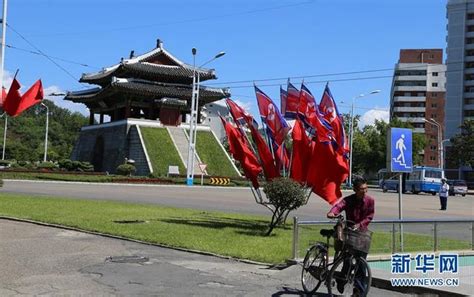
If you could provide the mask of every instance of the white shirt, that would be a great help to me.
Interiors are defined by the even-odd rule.
[[[439,196],[442,197],[448,197],[449,187],[450,186],[446,183],[445,183],[440,186]]]

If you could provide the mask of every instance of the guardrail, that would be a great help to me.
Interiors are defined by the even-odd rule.
[[[418,219],[420,220],[408,219],[406,220],[375,220],[370,223],[370,229],[379,235],[382,240],[389,240],[389,248],[384,250],[392,253],[417,250],[418,246],[410,246],[416,237],[421,237],[422,245],[420,249],[426,251],[428,244],[432,246],[428,249],[435,252],[440,251],[440,241],[443,241],[443,246],[451,246],[466,250],[474,250],[474,220],[470,219],[460,219],[456,220],[452,219],[434,220]],[[297,217],[293,217],[293,224],[292,256],[293,260],[299,259],[300,244],[299,246],[301,228],[305,226],[313,226],[318,227],[325,226],[334,227],[335,221],[299,221]],[[317,240],[312,240],[319,235],[319,230],[315,236],[311,235],[312,243]],[[432,237],[427,236],[427,231],[431,231]],[[377,251],[371,250],[370,254],[377,254]],[[377,237],[373,236],[372,248],[374,245],[374,241]],[[406,232],[412,227],[412,232]],[[448,225],[452,229],[445,229]],[[321,242],[326,242],[321,237]],[[426,230],[427,224],[430,229]],[[442,237],[439,236],[442,232]],[[468,241],[470,237],[470,244]],[[390,236],[384,236],[390,234]]]

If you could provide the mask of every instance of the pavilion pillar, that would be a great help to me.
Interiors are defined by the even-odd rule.
[[[127,100],[127,102],[125,108],[125,119],[131,118],[130,117],[131,111],[131,107],[130,100]]]
[[[104,120],[104,113],[100,113],[100,124],[103,124]]]
[[[89,123],[89,125],[93,125],[94,123],[94,112],[93,114],[92,110],[90,110]]]

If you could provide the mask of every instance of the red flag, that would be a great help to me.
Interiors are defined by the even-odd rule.
[[[0,103],[0,107],[4,106],[3,105],[3,103],[6,98],[6,96],[7,96],[5,87],[2,87],[2,91]]]
[[[342,154],[346,154],[349,150],[348,148],[346,136],[344,129],[343,119],[341,115],[338,111],[337,106],[328,86],[327,84],[324,91],[319,105],[319,109],[325,119],[330,123],[333,130],[337,146],[337,151]]]
[[[21,100],[21,95],[19,91],[21,87],[20,83],[14,78],[11,85],[7,95],[3,103],[3,109],[8,115],[12,116],[16,116],[18,115],[17,110]]]
[[[280,170],[284,165],[285,170],[288,169],[289,165],[288,151],[287,150],[284,145],[285,144],[283,144],[279,146],[276,152],[276,159],[278,167]]]
[[[328,142],[334,140],[334,137],[331,125],[324,119],[320,113],[315,101],[314,97],[308,88],[302,83],[300,92],[298,113],[304,124],[306,129],[311,136],[317,135],[317,140],[324,142]]]
[[[300,182],[302,184],[306,183],[307,173],[308,169],[310,162],[309,162],[311,154],[310,140],[306,134],[303,124],[299,119],[297,119],[293,128],[292,134],[293,142],[292,160],[291,163],[290,177],[296,181]]]
[[[259,156],[262,163],[265,176],[267,181],[274,179],[272,178],[280,177],[280,173],[276,166],[272,155],[268,146],[260,134],[254,126],[250,126],[252,137],[257,147]]]
[[[342,196],[340,188],[343,181],[347,178],[348,172],[347,160],[341,155],[335,152],[331,143],[326,142],[312,141],[312,151],[310,161],[311,165],[308,170],[307,178],[307,182],[312,188],[313,192],[321,197],[332,205]]]
[[[265,93],[255,86],[255,90],[259,109],[262,120],[267,126],[270,136],[275,140],[278,145],[281,145],[290,129],[288,125],[281,115],[277,107],[274,103]]]
[[[287,92],[286,109],[284,113],[284,117],[287,119],[296,119],[298,111],[300,92],[295,86],[288,81],[287,90]]]
[[[280,85],[280,106],[281,104],[280,110],[283,115],[285,115],[286,111],[287,99],[288,96],[287,91],[285,91]]]
[[[17,110],[16,113],[18,115],[32,106],[39,103],[43,100],[43,89],[41,80],[38,80],[24,93],[21,100]]]
[[[241,107],[228,97],[226,100],[230,113],[232,116],[236,125],[240,126],[245,124],[249,125],[253,125],[258,128],[258,124],[252,116]]]
[[[227,122],[221,117],[226,131],[231,152],[234,158],[239,161],[244,171],[245,176],[251,181],[253,186],[255,189],[259,188],[259,184],[257,179],[259,174],[262,172],[262,167],[259,163],[257,158],[250,148],[245,144],[240,133],[239,133],[237,129]]]

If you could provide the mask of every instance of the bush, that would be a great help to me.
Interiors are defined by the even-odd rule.
[[[64,169],[68,171],[74,171],[93,172],[94,168],[92,164],[88,162],[74,161],[73,161],[69,159],[63,159],[58,162],[59,168]]]
[[[117,167],[116,171],[118,175],[130,176],[136,172],[136,169],[134,165],[128,164],[122,164]]]
[[[57,168],[56,164],[55,163],[46,161],[47,162],[42,162],[36,165],[38,166],[35,166],[39,169],[43,169],[52,170]]]
[[[264,191],[269,201],[273,206],[273,214],[267,235],[269,235],[275,226],[279,225],[284,223],[290,211],[294,210],[306,203],[306,194],[304,188],[300,184],[289,178],[277,178],[265,184],[263,191]]]

